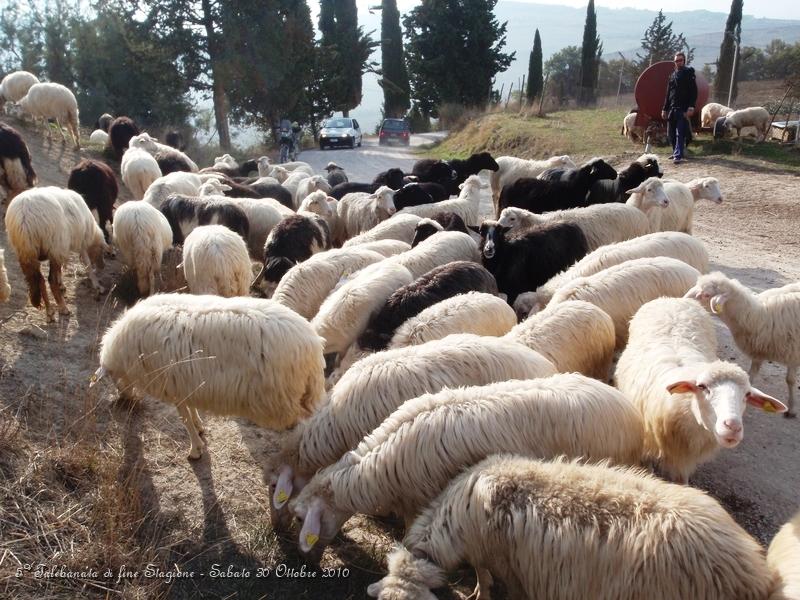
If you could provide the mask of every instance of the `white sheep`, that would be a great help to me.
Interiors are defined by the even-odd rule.
[[[328,226],[329,236],[333,235],[337,228],[337,224],[338,218],[336,210],[336,200],[329,197],[325,191],[320,190],[312,192],[303,198],[299,205],[297,210],[298,214],[305,212],[314,213],[323,218]],[[333,203],[329,202],[333,199]]]
[[[376,241],[365,242],[356,246],[345,248],[348,250],[369,250],[380,254],[385,257],[395,256],[411,249],[410,244],[399,240],[391,239],[381,239]]]
[[[293,208],[296,208],[297,204],[295,200],[300,183],[312,175],[302,170],[291,172],[284,181],[281,182],[281,185],[290,192],[292,196]]]
[[[39,79],[31,73],[26,71],[15,71],[5,75],[0,83],[0,106],[4,107],[5,103],[9,101],[16,103],[27,94],[32,85],[39,83]]]
[[[523,177],[534,178],[546,170],[552,168],[576,168],[576,165],[568,155],[556,156],[543,160],[530,160],[509,156],[503,156],[496,158],[499,169],[492,173],[490,177],[494,210],[493,214],[497,214],[500,193],[505,186],[513,183]]]
[[[629,113],[624,117],[621,132],[621,134],[628,138],[632,143],[642,143],[645,139],[645,127],[636,125],[637,113]]]
[[[52,139],[52,131],[47,122],[49,118],[55,119],[63,140],[66,144],[66,139],[61,123],[65,123],[73,139],[76,148],[80,150],[79,114],[77,102],[73,93],[62,84],[46,82],[33,84],[28,90],[27,94],[19,100],[19,106],[36,120],[41,116],[48,133],[48,139]]]
[[[265,175],[275,176],[276,169],[282,169],[288,172],[293,172],[304,173],[309,176],[314,175],[313,167],[309,163],[302,161],[291,161],[278,165],[268,166],[268,170]],[[261,170],[258,175],[262,176]]]
[[[104,146],[108,144],[109,140],[109,137],[107,133],[101,129],[98,129],[91,132],[89,139],[90,143]]]
[[[307,260],[292,267],[281,279],[271,299],[290,308],[305,318],[310,320],[317,314],[321,305],[340,279],[367,266],[381,261],[385,257],[373,251],[356,248],[338,249],[317,253]]]
[[[642,451],[643,425],[637,409],[622,393],[607,385],[576,373],[529,380],[514,380],[474,387],[447,388],[435,394],[426,394],[406,402],[363,439],[356,449],[347,453],[336,463],[318,472],[291,503],[290,508],[304,522],[300,534],[300,548],[304,553],[329,543],[344,522],[355,513],[378,515],[392,512],[405,518],[407,523],[445,488],[448,482],[462,470],[496,452],[512,452],[534,457],[553,458],[562,455],[594,461],[609,459],[615,463],[638,464]]]
[[[133,147],[129,147],[123,154],[120,167],[122,180],[131,192],[134,199],[138,200],[143,199],[148,188],[158,179],[162,176],[161,171],[155,159],[145,150]]]
[[[203,178],[197,174],[180,171],[176,171],[163,176],[160,176],[149,185],[142,199],[155,208],[160,208],[161,204],[169,195],[174,193],[189,196],[198,196],[200,187],[203,182]]]
[[[726,115],[725,126],[727,130],[736,129],[737,134],[737,138],[741,138],[741,130],[745,127],[752,126],[756,128],[757,132],[756,141],[765,140],[769,128],[771,123],[771,117],[768,111],[762,107],[759,106],[755,107],[750,107],[734,111]]]
[[[348,239],[369,230],[393,215],[396,211],[393,200],[394,190],[386,186],[381,186],[374,193],[356,192],[346,194],[338,201],[337,208],[338,226],[333,238],[337,244],[342,244]]]
[[[123,263],[136,273],[138,290],[141,296],[145,297],[155,292],[155,277],[159,275],[163,254],[172,244],[173,234],[168,221],[162,213],[145,202],[130,201],[122,204],[116,211],[113,231],[114,243],[120,252]]]
[[[476,243],[469,235],[462,232],[452,231],[444,231],[435,234],[409,250],[388,259],[409,269],[415,278],[419,277],[434,268],[445,264],[449,262],[466,260],[480,263],[480,252]]]
[[[262,260],[265,244],[270,231],[282,220],[286,217],[295,214],[294,211],[280,204],[277,200],[269,199],[240,198],[219,196],[218,198],[232,203],[242,209],[249,221],[249,235],[246,241],[251,257],[257,260]]]
[[[639,407],[645,422],[645,454],[673,481],[685,483],[699,464],[712,458],[721,447],[734,448],[743,438],[742,416],[747,403],[775,412],[786,410],[782,403],[752,387],[745,372],[735,364],[717,360],[717,341],[712,320],[699,304],[690,299],[674,298],[659,298],[643,305],[631,320],[628,344],[619,359],[615,374],[615,385]]]
[[[169,145],[159,143],[157,139],[150,136],[148,133],[144,132],[131,138],[129,142],[129,148],[139,148],[149,153],[154,156],[158,153],[164,153],[173,155],[179,157],[182,162],[189,166],[192,172],[197,172],[199,168],[185,153]]]
[[[480,292],[469,292],[464,294],[460,294],[437,303],[404,322],[395,332],[389,345],[389,349],[417,345],[443,338],[449,335],[459,333],[468,333],[485,336],[502,336],[509,332],[516,324],[516,315],[504,300],[491,294]]]
[[[661,222],[663,211],[653,207],[660,207],[662,210],[668,208],[670,201],[664,190],[664,185],[658,177],[650,177],[637,187],[626,192],[629,196],[626,204],[640,209],[647,217],[650,224],[649,232],[656,232],[661,230]]]
[[[221,225],[208,225],[195,228],[185,239],[183,247],[183,261],[182,266],[189,289],[194,294],[212,294],[225,297],[247,296],[252,278],[252,266],[244,240],[236,233]]]
[[[770,544],[767,554],[767,564],[776,575],[777,589],[774,600],[796,600],[800,598],[800,563],[797,559],[800,554],[800,511],[790,521],[783,525]],[[782,593],[782,596],[777,596],[778,592]]]
[[[467,226],[475,226],[479,225],[480,206],[482,190],[489,189],[489,184],[483,182],[478,175],[470,175],[460,186],[460,192],[458,197],[438,202],[407,207],[398,212],[399,215],[406,214],[413,214],[425,218],[430,218],[441,212],[452,212],[461,217]]]
[[[723,199],[717,178],[705,177],[692,180],[686,184],[673,180],[666,179],[662,180],[664,191],[669,199],[669,204],[661,214],[660,231],[679,231],[691,234],[693,217],[694,203],[700,199],[707,199],[717,204],[723,203]]]
[[[293,197],[294,205],[297,209],[303,201],[309,194],[317,191],[321,191],[327,194],[331,192],[331,187],[324,176],[318,175],[313,175],[300,181]]]
[[[388,556],[389,575],[368,587],[368,595],[384,600],[435,600],[430,590],[447,584],[446,574],[467,562],[478,571],[478,598],[488,598],[493,575],[504,582],[510,598],[547,598],[551,600],[597,599],[722,600],[737,598],[776,600],[777,579],[766,564],[761,547],[716,500],[701,490],[666,483],[637,469],[583,464],[561,460],[546,462],[513,455],[495,455],[453,478],[448,487],[424,510],[408,530],[401,546]],[[797,556],[785,555],[779,559],[791,571],[796,569]]]
[[[289,309],[269,300],[239,297],[225,298],[217,296],[182,294],[161,294],[141,301],[118,318],[103,336],[100,353],[100,367],[93,378],[94,383],[108,373],[122,394],[128,394],[132,388],[176,406],[191,439],[190,459],[201,457],[204,444],[198,434],[203,431],[197,410],[207,410],[216,414],[245,417],[262,428],[285,429],[312,415],[324,399],[324,363],[321,340],[311,329],[307,321]]]
[[[0,302],[6,302],[9,300],[11,293],[11,288],[8,279],[4,256],[4,249],[0,248]]]
[[[708,128],[712,128],[716,122],[718,118],[727,116],[734,111],[730,108],[724,105],[717,103],[711,102],[704,105],[701,111],[701,127]]]
[[[583,301],[565,301],[554,305],[530,317],[513,328],[504,338],[509,341],[522,344],[540,353],[553,363],[559,372],[579,372],[587,376],[606,381],[613,358],[616,341],[614,324],[610,316],[596,305]]]
[[[416,227],[421,218],[416,215],[406,214],[396,214],[390,218],[381,222],[367,231],[344,242],[343,247],[354,247],[369,242],[380,240],[389,239],[400,240],[410,245],[414,238]]]
[[[368,356],[351,367],[331,390],[329,402],[308,420],[300,423],[283,442],[281,450],[270,460],[271,483],[274,487],[272,516],[286,518],[285,504],[318,470],[334,463],[346,452],[351,449],[406,401],[428,393],[435,393],[447,387],[483,385],[513,379],[532,379],[556,374],[553,365],[541,355],[519,344],[509,343],[498,338],[460,334],[416,346],[389,350]]]
[[[685,296],[699,300],[728,326],[736,344],[752,361],[749,370],[749,378],[755,379],[764,360],[768,360],[787,366],[786,380],[788,391],[788,410],[785,416],[794,417],[794,406],[796,371],[800,363],[800,284],[796,283],[755,294],[737,280],[731,279],[718,271],[699,278]]]
[[[576,278],[589,276],[611,267],[632,259],[662,256],[678,259],[692,266],[702,273],[707,273],[709,261],[708,253],[702,241],[687,234],[673,231],[652,233],[629,240],[601,247],[586,256],[567,270],[555,276],[535,291],[519,295],[514,305],[518,315],[526,315],[531,312],[537,312],[549,303],[554,293],[561,287]]]
[[[80,194],[71,190],[48,186],[29,189],[16,196],[6,208],[5,223],[9,242],[15,251],[28,284],[31,303],[37,308],[44,300],[47,319],[53,321],[55,312],[50,303],[40,269],[40,261],[46,260],[50,262],[48,281],[59,311],[63,315],[69,314],[62,292],[62,267],[66,265],[72,252],[78,253],[82,261],[89,269],[89,277],[93,287],[98,295],[105,291],[99,282],[95,270],[104,268],[103,252],[107,249],[103,233]]]
[[[630,260],[587,277],[581,277],[574,279],[562,287],[556,292],[548,305],[550,307],[566,300],[582,300],[590,302],[603,309],[613,319],[616,335],[616,348],[622,348],[627,338],[629,320],[644,303],[662,296],[681,297],[694,283],[700,274],[698,270],[682,261],[667,257],[655,257]]]

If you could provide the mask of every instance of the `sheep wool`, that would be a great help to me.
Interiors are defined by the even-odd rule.
[[[269,300],[240,297],[228,298],[204,295],[162,294],[141,301],[118,318],[103,336],[97,378],[109,373],[120,391],[134,388],[165,402],[176,405],[191,438],[190,458],[200,458],[204,444],[197,433],[200,426],[197,410],[207,410],[216,414],[246,417],[262,428],[285,429],[312,415],[324,399],[324,362],[321,339],[313,332],[307,321],[289,309]]]
[[[42,118],[48,133],[48,139],[52,139],[52,131],[47,123],[48,118],[55,119],[63,140],[66,144],[66,139],[61,123],[65,123],[73,139],[76,149],[80,149],[79,114],[77,101],[73,93],[66,87],[58,83],[46,82],[33,84],[28,90],[26,95],[19,100],[20,107],[34,118]]]
[[[11,288],[9,282],[5,264],[4,249],[0,248],[0,302],[7,302],[11,294]]]
[[[150,154],[143,150],[138,148],[131,147],[127,149],[122,157],[121,166],[121,176],[123,181],[130,191],[134,199],[139,200],[143,199],[148,187],[154,182],[162,176],[161,171],[156,161]]]
[[[155,276],[159,274],[163,254],[172,244],[173,235],[169,223],[163,214],[145,202],[130,201],[125,203],[117,209],[114,230],[114,243],[120,252],[123,263],[136,272],[138,292],[143,298],[155,292]]]
[[[380,223],[367,231],[344,242],[343,247],[349,247],[361,245],[365,243],[387,239],[400,240],[410,245],[413,240],[416,226],[421,219],[419,216],[410,214],[397,214]]]
[[[186,237],[183,248],[183,268],[186,280],[192,294],[211,294],[227,297],[248,295],[252,274],[252,268],[246,245],[241,236],[222,225],[209,225],[196,228]]]
[[[476,262],[480,262],[480,254],[477,243],[467,234],[453,231],[444,231],[433,235],[422,242],[415,247],[390,259],[392,261],[407,268],[412,274],[414,278],[420,277],[432,269],[447,263],[462,260]]]

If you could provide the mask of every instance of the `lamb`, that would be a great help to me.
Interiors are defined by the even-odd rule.
[[[161,171],[155,159],[147,152],[138,148],[132,147],[127,149],[122,157],[121,166],[121,175],[123,182],[131,192],[134,199],[138,200],[142,199],[149,186],[155,181],[162,176]]]
[[[513,328],[504,338],[510,342],[520,343],[540,353],[553,363],[558,372],[579,372],[587,376],[603,381],[607,380],[614,353],[616,339],[614,323],[607,313],[593,304],[583,301],[566,301],[554,305],[532,316]]]
[[[338,462],[318,472],[291,503],[290,508],[303,522],[300,534],[300,549],[305,553],[328,544],[344,522],[355,513],[384,514],[389,510],[405,518],[407,523],[443,490],[461,469],[498,452],[513,452],[533,457],[552,458],[562,455],[596,461],[609,458],[613,463],[638,464],[642,450],[643,425],[637,409],[622,393],[602,383],[575,373],[530,380],[515,380],[474,387],[445,389],[435,394],[426,394],[405,402]]]
[[[327,181],[331,188],[339,184],[348,182],[349,180],[343,168],[333,162],[329,162],[325,167],[325,171],[327,171]]]
[[[709,260],[708,253],[702,241],[687,234],[679,232],[656,232],[626,241],[604,246],[587,255],[568,269],[551,278],[534,292],[528,292],[517,297],[517,303],[526,303],[525,315],[532,311],[537,312],[548,304],[557,290],[576,278],[589,276],[611,267],[633,259],[662,256],[669,257],[683,261],[704,274],[708,271]]]
[[[408,319],[397,328],[388,346],[391,349],[418,345],[443,338],[452,334],[465,333],[498,337],[505,335],[516,325],[516,317],[514,312],[503,299],[489,293],[471,291],[442,300],[423,310],[413,317]]]
[[[465,261],[480,262],[480,253],[477,244],[469,235],[454,231],[444,231],[436,234],[425,240],[417,246],[390,259],[394,262],[407,268],[412,274],[415,279],[437,267],[455,261]]]
[[[200,176],[196,174],[184,172],[175,172],[160,177],[151,183],[144,195],[143,200],[158,210],[162,203],[168,198],[170,194],[180,194],[188,196],[198,196],[200,188],[203,182]]]
[[[182,266],[189,289],[194,294],[212,294],[225,297],[244,296],[248,295],[252,272],[251,262],[243,239],[236,233],[221,225],[208,225],[195,228],[186,238],[183,247],[183,261]]]
[[[159,211],[146,202],[129,201],[123,204],[117,209],[114,230],[114,244],[119,249],[123,263],[135,272],[139,295],[144,298],[156,291],[155,282],[156,274],[160,275],[160,268],[164,252],[172,245],[173,233],[167,218]]]
[[[387,219],[395,213],[395,207],[393,203],[394,190],[386,186],[381,186],[373,194],[359,193],[348,194],[339,200],[337,207],[338,230],[334,234],[335,243],[340,245],[349,238],[367,231],[382,221]]]
[[[450,212],[441,212],[436,214],[431,218],[423,218],[417,224],[411,246],[415,247],[424,240],[441,231],[458,231],[472,235],[463,220],[458,214]]]
[[[624,117],[621,132],[621,134],[628,138],[633,143],[642,143],[645,139],[645,129],[642,125],[637,126],[636,121],[638,114],[636,113],[629,113]]]
[[[721,504],[701,490],[666,483],[638,469],[584,464],[562,460],[547,462],[508,454],[492,456],[462,473],[423,511],[406,533],[403,545],[388,556],[389,575],[368,587],[368,595],[385,600],[433,600],[429,590],[446,584],[445,573],[467,562],[478,571],[479,598],[488,597],[493,575],[503,581],[511,598],[627,600],[654,598],[664,600],[749,598],[763,600],[770,599],[777,582],[766,563],[760,545],[737,524]],[[769,560],[774,557],[791,570],[797,558],[770,552]]]
[[[714,272],[699,278],[694,286],[686,293],[686,297],[697,299],[709,310],[720,318],[729,327],[736,345],[752,360],[748,373],[751,380],[756,377],[764,360],[769,360],[787,366],[786,380],[788,391],[788,396],[786,417],[794,418],[796,372],[800,359],[800,284],[796,283],[754,294],[736,279],[731,279],[719,272]]]
[[[0,83],[0,106],[4,107],[5,103],[10,101],[16,103],[25,96],[33,85],[39,83],[39,79],[31,73],[26,71],[15,71],[5,75]]]
[[[422,218],[416,215],[406,214],[400,214],[383,221],[361,234],[345,241],[342,247],[346,248],[359,246],[363,244],[375,241],[388,239],[397,240],[410,244],[413,240],[415,235],[415,228]]]
[[[66,143],[66,138],[60,122],[64,121],[73,139],[76,149],[80,149],[79,115],[77,101],[73,93],[62,84],[48,82],[33,84],[28,90],[27,94],[19,100],[19,106],[36,120],[39,116],[43,119],[48,133],[48,139],[52,140],[52,131],[47,123],[47,119],[51,118],[55,120],[62,137],[64,143]]]
[[[447,387],[474,386],[514,379],[530,379],[552,375],[555,371],[552,365],[539,354],[522,346],[497,339],[467,334],[461,334],[407,348],[401,348],[371,355],[358,362],[347,371],[331,391],[329,402],[308,420],[300,423],[283,442],[281,450],[270,459],[273,522],[285,522],[287,515],[285,504],[318,470],[334,463],[406,401],[426,393],[436,393]]]
[[[50,260],[48,281],[60,314],[70,315],[62,293],[62,267],[68,262],[70,253],[75,252],[79,254],[83,263],[89,268],[89,276],[93,287],[98,295],[105,291],[98,281],[94,267],[101,270],[104,266],[103,253],[106,248],[103,234],[81,196],[73,191],[50,186],[35,188],[22,192],[11,201],[6,210],[5,221],[9,242],[14,249],[28,284],[31,305],[38,308],[43,300],[48,321],[55,320],[55,310],[51,305],[46,291],[44,279],[40,272],[40,260]]]
[[[721,447],[730,448],[737,446],[743,437],[742,417],[746,402],[770,412],[782,412],[787,409],[781,402],[752,387],[745,372],[737,365],[718,360],[716,336],[711,318],[694,300],[678,298],[659,298],[643,305],[631,319],[629,341],[618,362],[614,378],[617,387],[635,403],[641,412],[645,423],[645,456],[656,463],[670,480],[685,484],[698,465],[711,459]]]
[[[626,204],[637,208],[644,212],[647,217],[650,224],[650,233],[661,231],[663,210],[657,210],[652,208],[655,204],[665,209],[669,207],[670,199],[665,192],[663,182],[656,177],[650,177],[637,187],[628,191],[629,197]]]
[[[314,175],[299,182],[294,196],[294,206],[298,207],[307,196],[312,193],[317,191],[321,191],[327,194],[331,192],[331,188],[324,176]]]
[[[727,115],[725,121],[725,128],[729,131],[736,128],[737,138],[741,138],[741,129],[745,127],[752,126],[756,128],[757,132],[756,141],[765,140],[768,131],[771,124],[771,117],[769,113],[765,108],[759,106],[757,107],[750,107],[734,111]]]
[[[669,206],[661,215],[660,227],[662,231],[681,231],[691,235],[694,205],[697,200],[705,198],[717,204],[723,203],[723,199],[717,178],[706,177],[693,180],[685,184],[674,180],[663,180],[664,190],[669,199]]]
[[[502,156],[497,158],[498,170],[492,173],[490,178],[494,211],[495,215],[499,214],[498,204],[501,191],[505,187],[524,177],[534,178],[547,169],[556,167],[573,168],[577,167],[568,155],[556,156],[543,160],[530,160],[509,156]]]
[[[179,194],[172,194],[162,203],[160,210],[166,217],[173,231],[173,244],[182,244],[186,236],[197,226],[212,224],[219,224],[224,225],[244,238],[248,240],[250,229],[249,217],[240,206],[229,199],[217,196],[210,196],[196,197]]]
[[[36,185],[37,177],[31,163],[31,157],[27,146],[19,133],[13,128],[0,122],[0,182],[7,192],[6,202],[19,193]]]
[[[711,128],[718,118],[727,116],[734,111],[730,108],[721,104],[712,102],[704,105],[701,111],[701,127],[706,128]]]
[[[99,145],[104,146],[108,145],[109,141],[109,137],[108,133],[99,129],[95,129],[97,130],[92,131],[89,137],[90,143]]]
[[[416,206],[408,206],[397,213],[400,214],[414,214],[424,218],[429,218],[440,212],[451,212],[459,215],[468,226],[478,226],[479,220],[481,190],[489,188],[488,184],[482,182],[477,175],[472,175],[460,186],[461,190],[458,198],[446,200],[430,204],[424,204]]]
[[[644,154],[624,169],[618,172],[617,178],[613,180],[603,179],[592,184],[587,199],[588,205],[613,202],[626,202],[628,191],[637,187],[650,177],[662,178],[663,174],[656,155],[652,154]]]
[[[688,291],[700,275],[698,270],[682,261],[667,257],[654,257],[630,260],[587,277],[578,277],[558,289],[547,306],[551,307],[566,300],[582,300],[590,302],[604,310],[613,319],[616,336],[616,345],[618,349],[624,347],[628,334],[628,322],[640,307],[651,300],[664,296],[673,297],[681,297]]]
[[[188,166],[191,172],[196,172],[199,170],[196,164],[184,153],[167,145],[158,143],[157,139],[150,136],[146,132],[133,136],[129,141],[129,147],[138,148],[144,150],[153,155],[161,154],[163,159],[177,160]]]
[[[0,248],[0,302],[6,302],[9,300],[11,293],[11,288],[9,284],[7,272],[5,264],[4,253],[4,249]]]
[[[507,236],[507,229],[491,221],[484,221],[480,228],[483,264],[496,278],[500,292],[506,294],[508,303],[512,306],[520,293],[535,290],[555,275],[583,257],[588,251],[586,239],[580,228],[571,223],[554,223],[523,231],[519,236]]]
[[[107,374],[112,378],[121,394],[128,395],[132,388],[167,403],[175,404],[191,440],[190,459],[199,459],[205,446],[199,435],[203,430],[197,410],[206,410],[222,415],[245,417],[260,427],[279,429],[291,428],[300,420],[311,416],[324,399],[322,342],[311,329],[307,321],[289,309],[269,300],[239,297],[227,298],[207,295],[161,294],[141,301],[118,318],[103,336],[100,353],[100,366],[93,379],[93,384]]]
[[[109,135],[109,142],[117,159],[121,159],[124,153],[128,149],[130,139],[140,133],[139,128],[132,119],[126,116],[120,116],[113,120],[109,127],[108,133]]]
[[[96,211],[99,224],[104,233],[106,242],[109,243],[111,238],[111,227],[113,223],[113,212],[119,189],[116,177],[113,171],[105,162],[89,159],[83,159],[70,172],[67,183],[67,188],[78,192],[83,198],[90,210]]]

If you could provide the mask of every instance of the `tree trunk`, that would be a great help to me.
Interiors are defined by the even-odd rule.
[[[347,109],[342,111],[342,116],[345,117],[349,117],[349,109]]]
[[[210,0],[202,0],[203,22],[206,32],[206,36],[212,80],[214,109],[216,125],[219,137],[219,144],[222,150],[231,150],[230,134],[228,122],[228,104],[224,86],[217,70],[217,59],[220,53],[214,28],[214,16]]]

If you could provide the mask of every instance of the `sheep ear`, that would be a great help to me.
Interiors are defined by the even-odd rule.
[[[318,500],[313,502],[307,511],[299,537],[299,545],[301,550],[305,553],[309,553],[318,541],[321,527],[321,519],[322,507],[320,501]]]
[[[292,495],[293,487],[292,468],[288,465],[282,465],[279,470],[274,497],[273,498],[273,505],[277,510],[283,507]]]
[[[688,290],[683,296],[684,299],[698,299],[701,297],[702,291],[696,284]]]
[[[368,586],[367,591],[368,596],[375,598],[378,598],[383,589],[384,585],[384,580],[383,579],[379,581]]]
[[[747,392],[745,399],[747,403],[766,412],[773,413],[783,413],[787,411],[788,407],[780,401],[773,397],[768,395],[753,387]]]
[[[645,191],[644,185],[646,185],[643,183],[641,184],[635,188],[626,191],[627,194],[641,193]]]
[[[668,392],[672,394],[687,393],[691,392],[693,393],[698,391],[698,389],[694,382],[686,380],[682,380],[668,385],[666,388]]]

